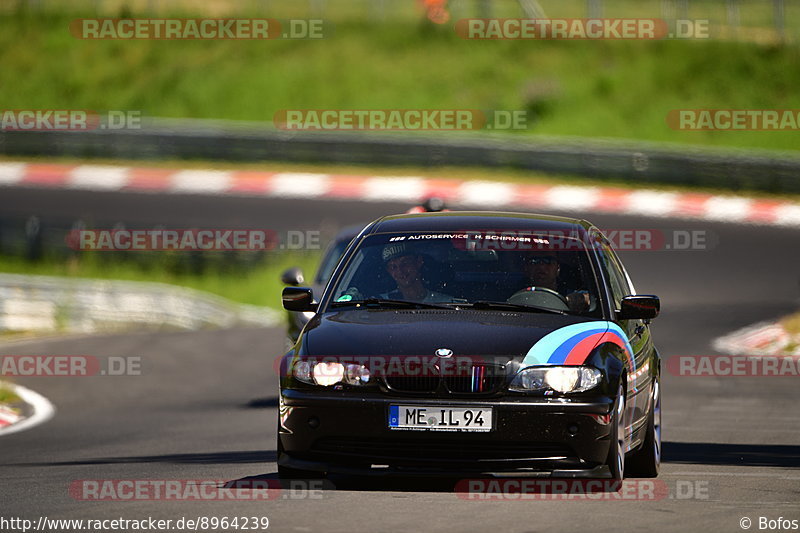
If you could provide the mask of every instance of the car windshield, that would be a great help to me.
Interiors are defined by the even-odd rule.
[[[551,237],[528,236],[505,242],[487,233],[470,233],[445,234],[417,233],[371,235],[363,239],[332,288],[330,307],[344,307],[354,305],[395,308],[405,303],[439,307],[472,308],[601,316],[599,293],[587,249],[579,238],[559,237],[557,242]]]

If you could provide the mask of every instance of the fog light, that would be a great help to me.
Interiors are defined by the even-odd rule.
[[[320,424],[320,420],[317,417],[313,416],[308,419],[308,424],[310,428],[314,429],[318,428]]]

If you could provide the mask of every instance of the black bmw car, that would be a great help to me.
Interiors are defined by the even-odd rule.
[[[384,217],[368,225],[351,241],[318,301],[310,288],[286,287],[282,299],[287,310],[315,313],[282,361],[278,439],[278,464],[280,477],[310,477],[328,473],[355,474],[536,476],[601,478],[650,477],[658,475],[661,451],[661,360],[650,336],[649,322],[660,312],[658,297],[637,294],[621,262],[602,233],[588,221],[530,214],[475,212],[449,212]]]

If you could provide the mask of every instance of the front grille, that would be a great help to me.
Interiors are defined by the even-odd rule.
[[[316,440],[312,447],[312,452],[324,455],[328,459],[362,463],[429,466],[434,467],[448,466],[473,467],[480,468],[489,465],[506,464],[510,467],[574,459],[576,454],[566,445],[550,443],[513,443],[482,440],[461,439],[457,440],[429,439],[364,439],[333,437]]]
[[[501,365],[479,364],[468,368],[463,372],[459,372],[454,375],[444,375],[444,381],[448,391],[461,394],[466,393],[488,393],[497,391],[505,382],[505,367]]]
[[[385,379],[387,385],[393,390],[401,392],[435,392],[438,388],[441,378],[438,376],[387,376]]]
[[[506,370],[504,365],[480,363],[473,363],[466,365],[460,363],[456,366],[443,364],[435,366],[440,375],[422,375],[416,376],[388,374],[384,376],[384,381],[389,389],[396,392],[415,393],[433,393],[439,391],[455,394],[486,394],[496,392],[505,385],[506,377]]]

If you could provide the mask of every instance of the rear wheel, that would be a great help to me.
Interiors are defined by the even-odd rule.
[[[625,465],[625,429],[624,418],[626,398],[626,393],[622,382],[619,387],[610,423],[611,427],[609,449],[606,464],[608,466],[612,479],[621,481],[624,477]]]
[[[662,444],[661,439],[661,397],[660,382],[655,380],[653,386],[652,401],[645,438],[641,448],[632,455],[628,462],[628,474],[633,477],[657,477],[660,469]]]

